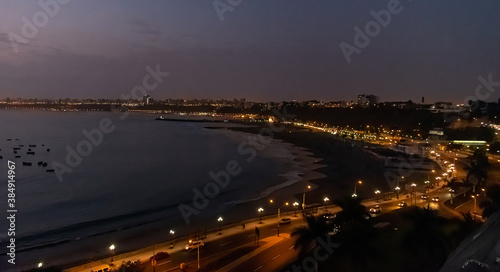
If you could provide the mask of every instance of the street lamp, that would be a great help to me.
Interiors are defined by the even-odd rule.
[[[474,199],[474,213],[473,218],[475,221],[476,217],[476,210],[477,200],[477,196],[473,195],[470,196]]]
[[[294,216],[295,217],[297,217],[297,208],[299,205],[299,203],[298,202],[294,202],[293,205],[295,211]]]
[[[37,265],[38,268],[41,268],[43,265],[42,261],[41,263],[40,261]]]
[[[287,202],[285,202],[282,206],[278,208],[278,220],[277,235],[279,238],[280,228],[280,212],[281,208],[285,207],[283,206],[287,206],[290,204]],[[273,200],[270,200],[270,203],[273,204],[274,204]]]
[[[428,193],[430,189],[429,187],[430,185],[430,180],[427,180],[423,182],[426,184],[426,193]]]
[[[381,190],[376,189],[378,190],[374,190],[376,191],[374,192],[376,196],[376,201],[379,202],[379,197],[378,197],[381,192],[379,191]]]
[[[109,248],[112,253],[111,263],[113,263],[114,259],[113,261],[114,255],[115,246],[113,243]]]
[[[454,190],[453,189],[449,189],[450,195],[451,196],[450,203],[451,204],[453,205],[453,196]]]
[[[360,179],[359,181],[355,183],[354,188],[354,192],[352,196],[354,198],[358,197],[357,196],[357,184],[362,184],[362,182]]]
[[[175,233],[175,231],[171,229],[169,232],[170,234],[170,239],[172,240]],[[173,248],[174,244],[173,246],[173,242],[171,242],[170,247],[171,248]]]
[[[262,224],[262,214],[264,210],[262,207],[259,207],[258,209],[258,213],[260,217],[260,221],[259,224]]]
[[[327,211],[327,203],[329,202],[329,198],[327,197],[326,197],[322,200],[324,200],[325,206],[325,214]]]
[[[412,190],[412,196],[413,197],[414,194],[415,196],[415,206],[417,201],[416,198],[416,194],[415,189],[417,185],[414,183],[411,184]],[[412,203],[412,199],[411,197],[410,201],[411,200]]]
[[[396,192],[397,190],[397,199],[399,199],[399,196],[400,188],[398,185],[397,187],[395,187]]]
[[[221,235],[221,224],[223,220],[223,218],[221,217],[218,218],[219,228],[219,235]]]
[[[303,198],[302,207],[304,211],[306,207],[306,203],[305,199],[306,195],[306,190],[303,194]],[[309,184],[307,187],[307,190],[311,189],[311,187]]]

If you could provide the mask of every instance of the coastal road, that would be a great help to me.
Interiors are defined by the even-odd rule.
[[[249,229],[230,236],[223,236],[219,239],[210,242],[206,242],[204,247],[200,248],[200,263],[202,267],[207,264],[223,256],[238,247],[245,245],[251,246],[254,242],[255,236],[255,229]],[[155,271],[148,260],[146,264],[145,272],[149,272],[180,271],[179,267],[181,263],[189,264],[189,267],[196,267],[197,255],[197,250],[192,250],[188,251],[182,251],[174,253],[167,259],[158,262]],[[277,224],[267,223],[269,224],[264,224],[259,227],[261,239],[271,236],[277,236]],[[280,227],[280,233],[291,233],[294,228],[304,224],[300,218],[296,220],[292,220],[292,224],[282,225]],[[286,239],[290,241],[294,239]]]

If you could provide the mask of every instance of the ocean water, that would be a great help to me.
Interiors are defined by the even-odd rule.
[[[211,180],[208,172],[224,170],[228,161],[236,160],[243,170],[240,174],[231,178],[229,185],[210,201],[210,205],[199,214],[190,218],[193,224],[216,216],[237,203],[254,200],[267,196],[272,190],[281,188],[277,177],[286,173],[282,160],[264,155],[259,155],[249,164],[246,157],[238,153],[238,146],[244,139],[223,130],[206,129],[202,123],[155,121],[156,115],[131,114],[124,120],[119,119],[122,113],[98,112],[63,112],[16,110],[0,110],[0,173],[3,181],[0,185],[0,191],[3,214],[0,224],[0,266],[6,265],[7,219],[7,160],[16,162],[16,249],[19,257],[17,262],[34,262],[32,257],[54,259],[60,245],[73,244],[77,247],[79,242],[98,236],[104,245],[117,233],[123,230],[148,230],[173,228],[182,230],[186,225],[178,209],[180,203],[191,203],[194,187],[202,191],[205,184]],[[88,154],[74,167],[69,166],[66,160],[68,149],[77,150],[78,145],[88,139],[81,131],[97,129],[104,118],[108,120],[115,129],[110,133],[103,133],[102,142],[92,146],[92,150],[84,149]],[[54,161],[70,167],[72,173],[64,173],[61,180],[53,173],[45,171],[54,167]],[[281,149],[275,152],[281,159],[292,156]],[[39,166],[38,161],[48,162],[48,167]],[[31,162],[33,166],[24,166],[22,162]],[[28,149],[36,155],[27,155]]]

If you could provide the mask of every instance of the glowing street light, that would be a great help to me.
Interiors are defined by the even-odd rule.
[[[280,230],[280,212],[281,208],[285,207],[283,206],[288,206],[289,204],[290,203],[286,202],[280,207],[278,207],[278,220],[277,235],[279,238]],[[270,203],[273,204],[274,204],[273,200],[270,200]]]
[[[115,251],[114,252],[115,248],[115,245],[113,244],[109,246],[109,250],[113,253],[112,254],[111,262],[115,261],[113,260]]]
[[[474,200],[474,210],[473,215],[474,213],[473,218],[475,221],[476,217],[476,212],[477,200],[477,196],[473,195],[471,196]]]
[[[42,261],[41,263],[40,261],[37,265],[38,268],[41,268],[43,265]]]
[[[411,186],[413,190],[412,191],[412,196],[414,193],[415,197],[415,204],[416,206],[416,202],[417,202],[415,189],[417,185],[414,183],[412,183]],[[410,199],[411,201],[413,200],[411,199]]]
[[[259,207],[258,209],[258,213],[260,217],[260,221],[259,224],[262,224],[262,214],[264,210],[262,207]]]
[[[218,218],[219,230],[219,235],[221,235],[221,226],[223,219],[224,218],[220,217]]]
[[[374,192],[376,196],[376,201],[379,202],[379,195],[381,192],[381,191],[377,189],[378,190],[374,190],[376,191]]]
[[[306,200],[305,202],[306,192],[304,192],[303,194],[303,198],[302,207],[304,211],[306,207]],[[311,189],[311,187],[309,184],[307,187],[307,190]]]
[[[294,217],[297,217],[297,208],[299,205],[299,203],[298,202],[294,202],[293,205],[293,206],[295,210]]]
[[[357,196],[357,184],[362,184],[362,182],[360,179],[359,181],[355,183],[354,188],[354,192],[352,196],[354,198],[358,197]]]
[[[325,204],[325,214],[327,211],[327,203],[331,200],[327,197],[326,196],[323,200]]]
[[[169,232],[170,234],[172,240],[175,233],[175,231],[171,229]],[[173,242],[171,242],[170,247],[171,248],[173,248],[174,244],[173,246]]]

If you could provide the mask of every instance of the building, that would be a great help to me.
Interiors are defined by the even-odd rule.
[[[145,105],[149,105],[151,102],[151,96],[149,95],[144,95],[143,98],[143,104]]]
[[[367,107],[375,105],[379,102],[379,97],[374,95],[360,94],[358,97],[357,104],[362,107]]]

